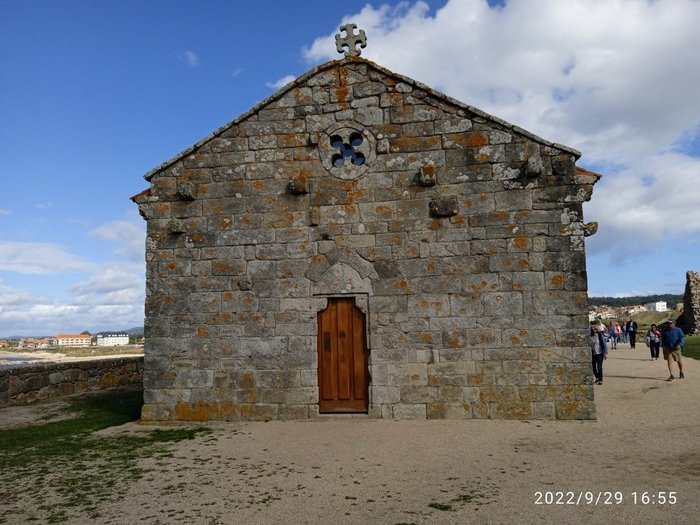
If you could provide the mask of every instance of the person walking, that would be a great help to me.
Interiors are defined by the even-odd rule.
[[[675,319],[669,319],[667,328],[663,332],[661,340],[664,358],[666,359],[670,375],[667,381],[675,381],[672,368],[672,361],[676,361],[679,371],[679,379],[685,378],[683,371],[681,350],[684,344],[685,336],[683,332],[675,323]]]
[[[627,323],[627,331],[631,348],[634,349],[636,342],[636,334],[638,327],[637,322],[631,319]]]
[[[603,361],[607,358],[608,348],[604,336],[605,328],[601,321],[593,321],[589,329],[589,339],[591,350],[593,372],[595,377],[595,385],[602,385],[603,381]]]
[[[615,322],[611,323],[608,332],[608,339],[610,343],[610,349],[616,349],[617,347],[617,335],[615,330],[616,324]]]
[[[658,329],[656,324],[652,324],[649,331],[645,334],[645,340],[646,346],[650,348],[651,356],[651,360],[658,360],[662,334]]]

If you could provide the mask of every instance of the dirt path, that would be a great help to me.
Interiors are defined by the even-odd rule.
[[[686,379],[668,383],[665,362],[650,360],[645,346],[632,350],[623,344],[605,363],[605,384],[596,388],[599,421],[421,421],[337,420],[232,424],[217,426],[215,433],[174,445],[172,457],[144,460],[140,466],[150,472],[130,485],[122,500],[100,508],[100,523],[276,524],[523,523],[657,524],[698,523],[700,504],[700,361],[685,359]],[[558,491],[570,505],[548,504]],[[87,515],[71,523],[95,523]]]

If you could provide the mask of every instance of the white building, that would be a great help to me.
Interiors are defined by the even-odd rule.
[[[648,303],[644,305],[645,309],[648,311],[665,312],[668,310],[666,301],[657,301],[659,302]]]
[[[125,346],[129,344],[129,334],[121,332],[117,333],[105,332],[100,333],[96,334],[96,342],[97,346]]]

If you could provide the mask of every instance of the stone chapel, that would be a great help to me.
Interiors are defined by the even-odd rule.
[[[581,204],[590,198],[599,175],[574,166],[580,152],[547,140],[360,57],[351,42],[347,57],[315,67],[247,112],[145,175],[150,187],[133,198],[147,223],[144,388],[143,420],[264,420],[314,418],[341,412],[375,418],[429,418],[593,419],[595,411],[587,338],[587,284],[584,237],[595,230],[595,223],[584,224]]]

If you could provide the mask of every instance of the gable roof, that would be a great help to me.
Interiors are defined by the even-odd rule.
[[[291,90],[304,85],[309,78],[321,72],[351,63],[362,63],[385,75],[424,91],[437,99],[448,103],[493,123],[497,124],[543,145],[552,147],[573,154],[577,160],[581,156],[581,152],[575,149],[561,144],[548,141],[522,128],[444,94],[409,77],[391,71],[362,57],[347,56],[341,59],[327,62],[316,67],[292,81],[232,121],[220,127],[191,146],[182,151],[170,159],[162,163],[143,176],[148,182],[156,174],[166,169],[204,145],[209,141],[219,136],[229,129],[283,96]]]

